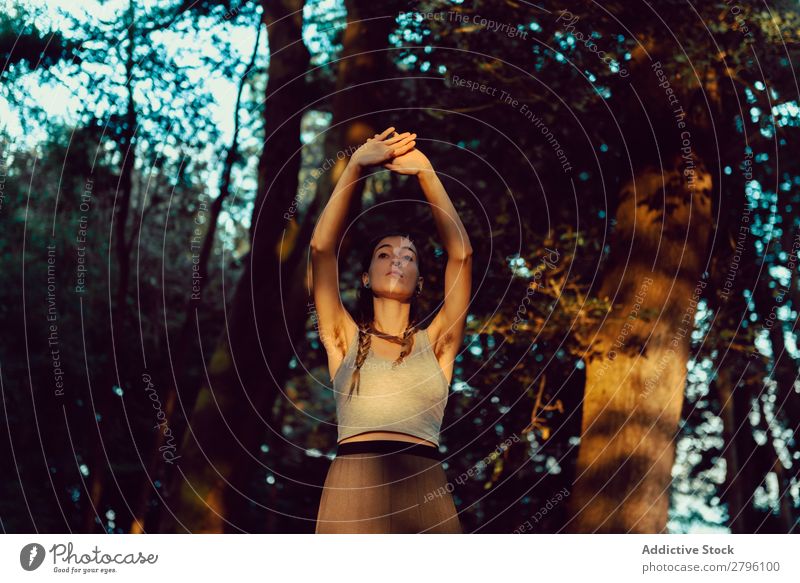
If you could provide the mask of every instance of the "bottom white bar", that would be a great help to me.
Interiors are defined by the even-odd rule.
[[[584,577],[592,581],[660,581],[678,574],[682,581],[765,581],[800,581],[797,536],[786,535],[360,535],[31,535],[0,536],[0,581],[96,580],[113,581],[163,581],[172,576],[191,577],[193,581],[318,581],[326,583],[408,583],[410,576],[425,581],[491,581],[500,577],[521,576],[523,581],[546,581],[556,577]]]

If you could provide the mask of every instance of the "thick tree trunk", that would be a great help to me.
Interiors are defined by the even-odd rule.
[[[696,160],[693,186],[687,183],[679,157],[662,173],[659,168],[645,167],[623,189],[616,214],[617,228],[610,264],[598,295],[609,298],[613,306],[597,335],[598,356],[588,362],[581,437],[568,529],[579,533],[659,533],[665,531],[675,442],[683,399],[690,342],[697,297],[705,286],[701,279],[711,222],[711,177],[700,160]],[[652,312],[645,321],[646,309]]]
[[[322,175],[317,185],[315,198],[303,222],[299,239],[306,242],[310,240],[320,212],[325,206],[354,149],[390,125],[400,125],[392,119],[395,114],[380,112],[391,107],[391,95],[383,94],[385,84],[390,86],[392,82],[380,83],[394,69],[387,49],[389,36],[395,25],[395,16],[402,5],[394,0],[378,4],[365,0],[346,0],[347,24],[343,37],[342,56],[338,63],[336,90],[332,98],[333,112],[331,127],[326,134],[325,147],[325,159],[335,161],[331,169]],[[360,180],[354,191],[347,224],[352,224],[361,212],[364,182]],[[347,254],[352,240],[347,238],[343,243],[342,256]],[[307,262],[307,258],[298,256],[297,260]],[[298,250],[305,253],[308,249],[304,247]],[[398,131],[408,131],[399,126]]]

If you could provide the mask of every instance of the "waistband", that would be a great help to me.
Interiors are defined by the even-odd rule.
[[[337,445],[336,456],[357,453],[398,454],[398,453],[425,457],[441,461],[443,460],[443,454],[435,447],[427,445],[396,440],[370,440],[366,441],[349,442]]]

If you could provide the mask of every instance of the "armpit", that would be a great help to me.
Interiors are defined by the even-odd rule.
[[[334,329],[333,334],[332,343],[325,347],[329,349],[332,348],[343,358],[345,357],[347,350],[347,343],[345,330],[343,326],[339,326]]]
[[[433,352],[437,359],[442,357],[441,356],[445,353],[447,349],[451,347],[455,340],[455,336],[452,331],[446,331],[442,333],[433,346]]]

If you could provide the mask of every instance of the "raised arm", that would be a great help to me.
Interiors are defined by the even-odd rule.
[[[312,272],[312,284],[320,338],[328,353],[329,359],[342,358],[346,352],[345,325],[352,331],[356,328],[356,324],[341,302],[336,251],[340,240],[355,187],[365,167],[383,163],[414,148],[414,134],[407,133],[390,136],[395,129],[391,127],[371,138],[353,154],[339,179],[329,200],[319,219],[311,240]]]
[[[462,343],[464,328],[471,292],[472,248],[467,232],[443,185],[427,157],[415,148],[406,155],[394,159],[391,163],[383,164],[386,168],[399,173],[416,175],[426,198],[430,204],[439,235],[447,252],[448,256],[445,273],[445,295],[443,307],[434,318],[428,329],[429,336],[436,347],[440,361],[447,363],[450,367]]]

